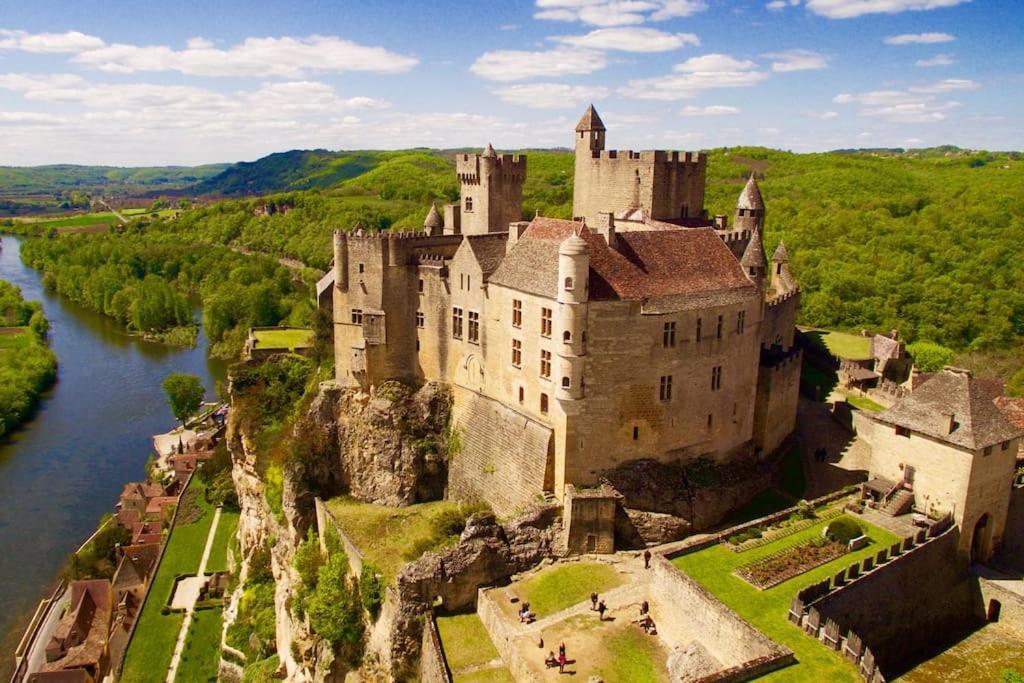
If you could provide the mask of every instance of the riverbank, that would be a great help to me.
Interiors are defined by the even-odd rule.
[[[47,334],[50,325],[42,312],[41,304],[36,301],[26,301],[16,285],[0,279],[0,439],[14,430],[32,416],[42,393],[54,383],[57,375],[57,357],[48,347]]]
[[[0,548],[0,633],[5,657],[0,657],[0,678],[5,678],[14,670],[12,654],[41,597],[51,594],[64,561],[95,528],[100,516],[112,508],[126,481],[145,479],[145,463],[152,450],[152,435],[166,430],[172,419],[159,383],[172,371],[200,375],[209,397],[214,397],[214,384],[226,377],[226,363],[208,357],[209,342],[202,328],[194,348],[175,348],[128,335],[120,324],[44,288],[41,274],[23,264],[19,255],[21,238],[5,235],[0,253],[0,277],[20,287],[26,299],[39,299],[50,322],[49,342],[61,362],[59,381],[41,396],[35,415],[0,443]]]

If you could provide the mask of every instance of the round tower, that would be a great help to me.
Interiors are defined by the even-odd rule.
[[[423,228],[430,235],[439,235],[443,233],[444,221],[436,206],[436,202],[432,202],[431,207],[424,221]]]
[[[734,225],[736,230],[746,230],[757,231],[763,228],[765,205],[753,173],[752,172],[743,190],[739,196],[737,204]]]
[[[589,257],[586,241],[575,231],[559,246],[557,331],[558,337],[558,372],[554,379],[557,383],[556,397],[561,400],[573,400],[582,398],[584,393],[583,380],[583,369],[586,352],[586,333],[589,269]]]
[[[744,272],[750,280],[751,280],[757,285],[759,289],[763,287],[765,274],[766,260],[760,230],[754,230],[753,234],[743,254],[740,262]]]
[[[334,267],[334,273],[335,285],[340,292],[348,292],[348,248],[347,233],[340,230],[335,230],[333,237]]]

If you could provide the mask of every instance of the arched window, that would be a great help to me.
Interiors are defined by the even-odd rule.
[[[574,287],[574,282],[572,277],[566,277],[564,281],[564,290],[572,290]]]
[[[565,389],[569,389],[571,385],[571,381],[569,377],[563,377],[562,380],[562,388]]]
[[[572,338],[571,332],[567,330],[563,332],[563,342],[566,343],[570,343]]]
[[[466,197],[465,200],[465,210],[468,211],[472,211],[473,206],[472,203],[472,197]]]

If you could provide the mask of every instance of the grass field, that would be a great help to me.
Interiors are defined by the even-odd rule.
[[[175,678],[175,683],[214,683],[217,679],[221,645],[221,630],[223,622],[223,609],[218,607],[194,612],[186,639],[184,648]]]
[[[31,339],[28,335],[29,327],[0,327],[0,351],[11,349],[17,349],[26,344],[31,343]]]
[[[227,555],[230,542],[234,537],[238,526],[239,518],[239,512],[222,510],[206,567],[206,573],[227,571]]]
[[[520,583],[515,587],[515,591],[523,602],[530,602],[530,608],[540,619],[571,606],[587,600],[592,592],[602,593],[623,584],[623,580],[611,566],[602,563],[588,562],[569,563],[544,570]]]
[[[457,508],[455,503],[441,501],[418,504],[402,508],[394,508],[355,501],[350,498],[342,497],[328,501],[327,506],[338,523],[367,559],[380,569],[387,583],[392,583],[400,568],[407,563],[405,556],[417,542],[430,537],[432,533],[430,518],[441,510]]]
[[[213,517],[213,510],[206,502],[204,496],[205,486],[199,477],[193,477],[189,488],[198,488],[197,502],[204,514],[192,524],[176,525],[168,539],[163,558],[153,582],[134,635],[127,652],[121,681],[128,683],[159,683],[164,680],[172,657],[175,644],[183,619],[183,613],[160,614],[169,597],[176,575],[195,573],[198,569]]]
[[[307,348],[312,345],[314,331],[305,329],[280,329],[278,330],[258,330],[253,333],[257,341],[258,348],[265,349],[286,349],[293,350],[297,348]]]
[[[847,394],[846,399],[850,404],[860,409],[872,412],[880,412],[886,409],[885,407],[869,398],[857,395]]]
[[[436,621],[447,661],[453,673],[468,668],[483,665],[499,656],[479,617],[474,613],[462,615],[439,617]]]
[[[768,675],[758,680],[786,683],[816,683],[821,681],[854,683],[861,680],[859,674],[847,661],[804,634],[786,619],[791,600],[799,589],[835,574],[838,570],[877,552],[879,547],[887,547],[900,539],[887,531],[859,520],[872,542],[865,548],[848,554],[767,590],[758,590],[732,573],[739,565],[755,561],[790,546],[806,542],[821,535],[825,521],[772,543],[737,554],[721,544],[675,558],[672,563],[695,579],[722,601],[774,640],[792,649],[796,656],[797,664]]]
[[[833,355],[841,359],[854,360],[865,360],[871,358],[870,337],[840,332],[821,330],[809,330],[804,333],[820,345],[824,347]]]
[[[563,641],[567,646],[567,657],[570,661],[566,669],[579,681],[596,680],[636,683],[666,683],[670,680],[666,666],[668,653],[658,637],[647,635],[637,626],[623,619],[615,622],[601,622],[590,613],[574,615],[551,628],[545,630],[545,640],[551,643],[553,649]],[[541,650],[536,656],[543,656]]]

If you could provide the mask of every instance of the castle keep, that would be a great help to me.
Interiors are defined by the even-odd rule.
[[[605,127],[591,106],[577,125],[573,221],[538,216],[522,222],[520,197],[527,170],[526,156],[497,155],[489,144],[482,154],[458,154],[456,168],[461,187],[460,203],[427,213],[423,233],[336,232],[334,245],[333,296],[337,381],[344,386],[366,388],[392,379],[414,384],[436,381],[452,386],[454,422],[461,446],[448,467],[452,495],[486,499],[498,512],[512,512],[544,492],[561,498],[570,483],[578,488],[597,484],[605,472],[642,459],[674,464],[706,455],[719,461],[757,458],[775,450],[795,426],[800,362],[792,340],[800,294],[781,244],[769,263],[763,250],[764,202],[752,176],[740,196],[732,227],[724,217],[709,218],[703,206],[706,158],[702,153],[605,151]]]

